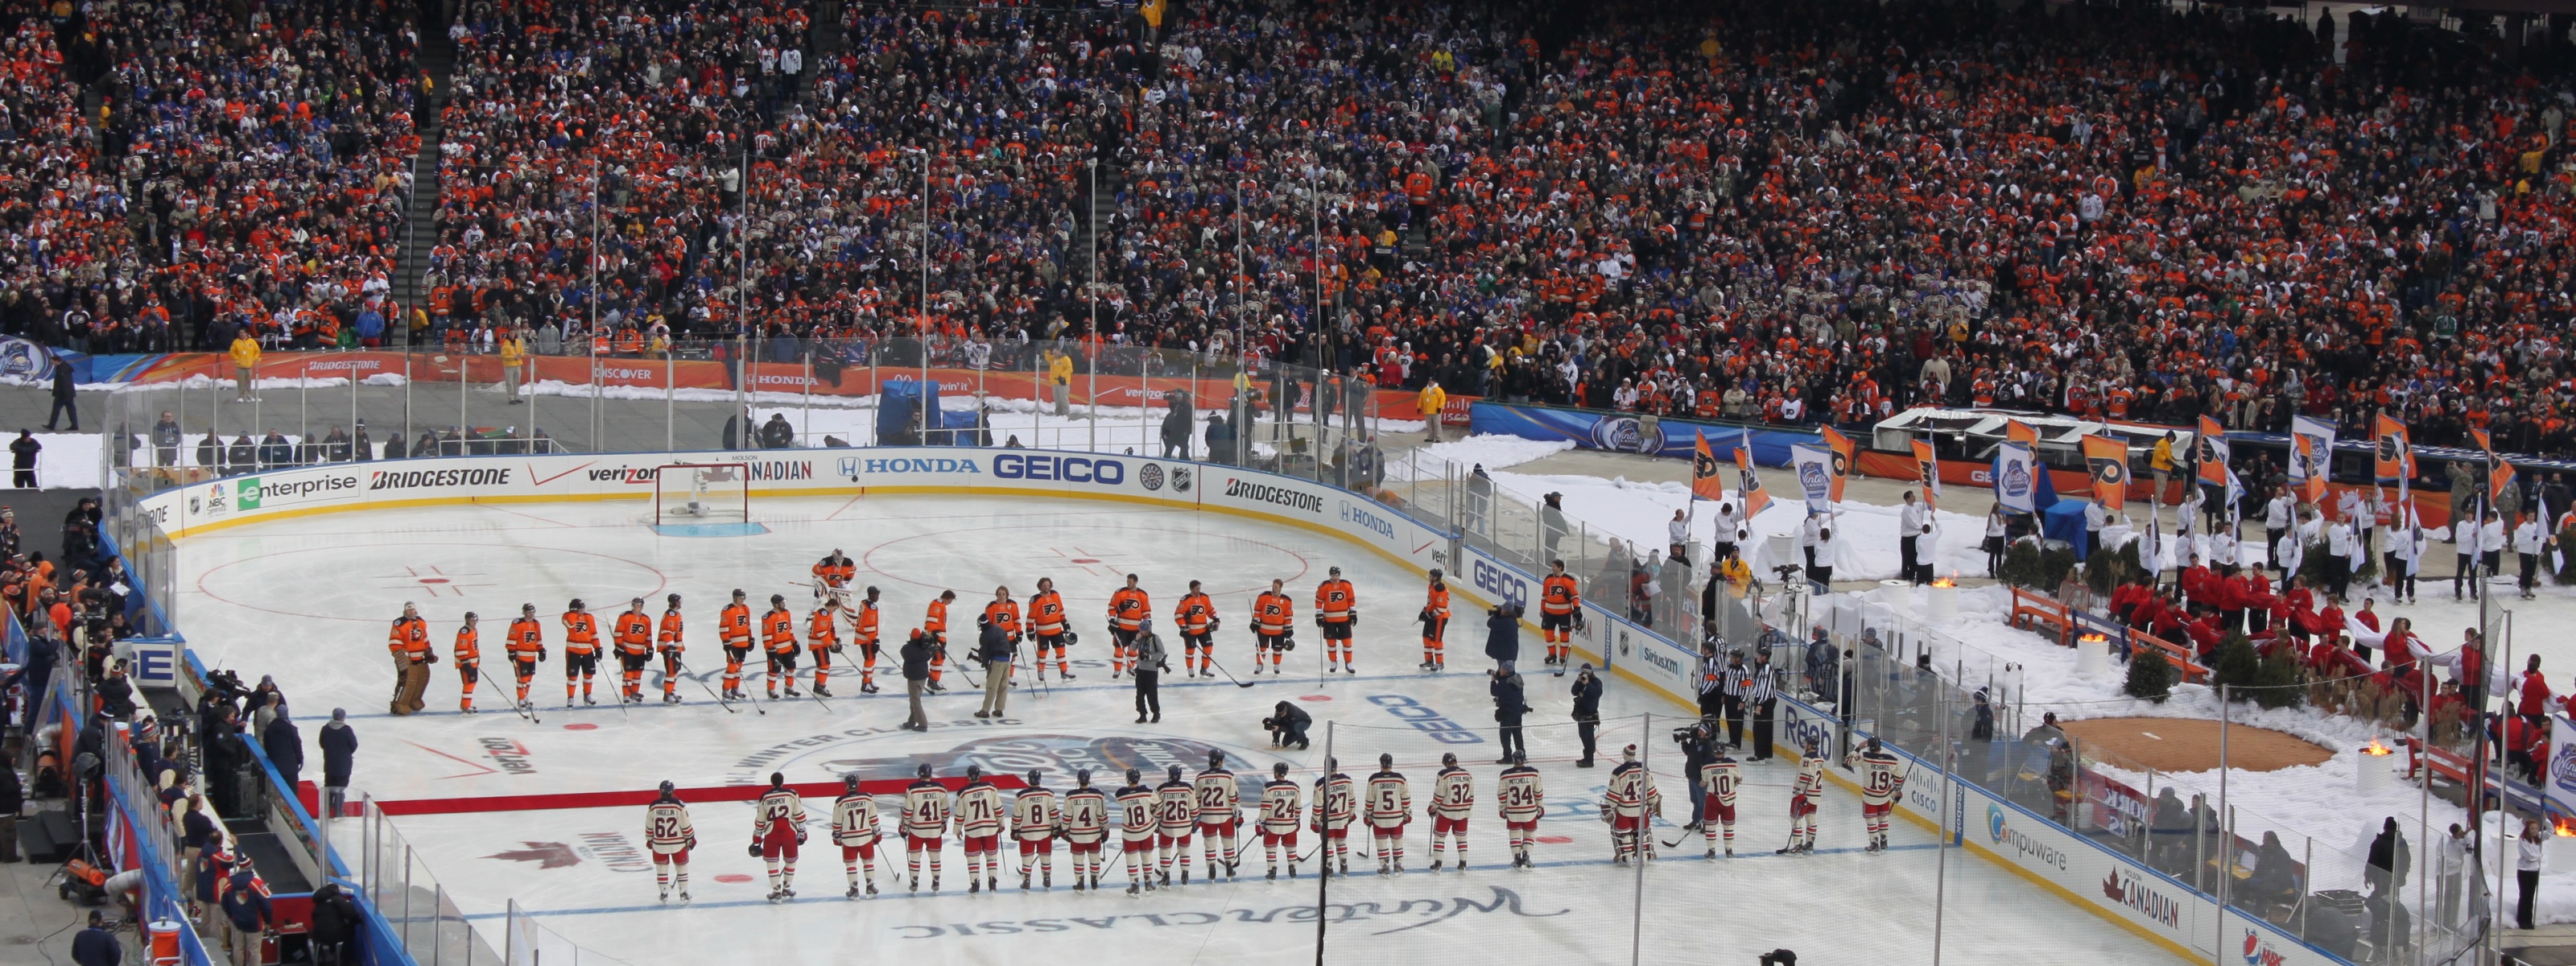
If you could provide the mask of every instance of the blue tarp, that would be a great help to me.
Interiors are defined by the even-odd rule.
[[[2040,513],[2043,534],[2047,539],[2067,542],[2074,550],[2077,560],[2081,561],[2087,557],[2085,509],[2088,503],[2077,500],[2061,500]]]

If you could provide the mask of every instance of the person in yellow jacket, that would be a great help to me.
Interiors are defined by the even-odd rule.
[[[1426,425],[1426,442],[1439,442],[1440,417],[1447,400],[1446,394],[1436,381],[1428,381],[1418,396],[1419,407]]]
[[[505,375],[504,383],[511,405],[522,404],[520,390],[527,351],[524,329],[513,327],[500,339],[499,352]]]
[[[1069,416],[1069,387],[1074,371],[1074,362],[1069,354],[1049,350],[1049,356],[1047,381],[1051,391],[1056,415],[1060,417]]]
[[[2164,502],[2167,480],[2176,468],[2173,447],[2176,434],[2169,430],[2163,438],[2156,441],[2151,452],[2151,468],[2154,484],[2154,488],[2151,498],[2158,505]]]
[[[235,367],[236,385],[236,402],[258,402],[251,394],[254,371],[262,355],[262,350],[250,330],[246,327],[237,332],[228,352]]]

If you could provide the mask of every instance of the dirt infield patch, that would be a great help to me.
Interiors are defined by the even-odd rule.
[[[2061,726],[2081,752],[2102,758],[2107,765],[2175,772],[2214,771],[2219,765],[2219,721],[2202,719],[2125,717],[2061,722]],[[2227,728],[2228,766],[2258,772],[2322,764],[2334,754],[2324,747],[2280,731],[2232,723]]]

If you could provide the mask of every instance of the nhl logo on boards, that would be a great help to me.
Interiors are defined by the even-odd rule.
[[[1193,481],[1193,475],[1190,467],[1176,465],[1170,469],[1169,476],[1171,489],[1177,493],[1185,493],[1190,491]]]

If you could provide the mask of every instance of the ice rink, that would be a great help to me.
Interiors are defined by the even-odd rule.
[[[1782,858],[1790,764],[1749,764],[1734,860],[1703,861],[1696,833],[1645,870],[1614,865],[1595,803],[1623,744],[1648,745],[1667,805],[1656,838],[1674,838],[1689,809],[1670,732],[1685,710],[1614,678],[1603,703],[1602,766],[1581,770],[1563,680],[1537,670],[1538,635],[1524,634],[1533,754],[1549,793],[1535,870],[1513,870],[1492,799],[1498,752],[1484,670],[1482,613],[1459,600],[1446,675],[1417,672],[1422,580],[1394,563],[1322,534],[1212,514],[1079,500],[871,497],[754,501],[755,537],[667,537],[650,530],[646,501],[487,505],[329,514],[242,526],[181,540],[181,623],[206,666],[274,676],[309,739],[334,706],[347,708],[361,741],[352,793],[437,811],[392,819],[466,916],[495,937],[510,900],[593,959],[638,963],[819,962],[892,954],[996,964],[1092,953],[1141,962],[1313,962],[1323,904],[1325,959],[1336,962],[1625,962],[1637,928],[1643,961],[1739,963],[1784,946],[1811,963],[1930,962],[1939,853],[1933,833],[1899,821],[1891,853],[1865,855],[1856,798],[1830,792],[1816,855]],[[959,845],[949,840],[941,892],[905,893],[896,854],[880,851],[877,899],[847,901],[826,798],[807,799],[814,824],[791,904],[769,904],[744,802],[699,803],[692,904],[658,905],[637,807],[454,812],[465,800],[760,783],[774,770],[797,782],[906,777],[922,762],[951,777],[970,764],[1068,789],[1079,766],[1113,789],[1125,767],[1200,766],[1215,748],[1249,781],[1283,760],[1310,789],[1326,755],[1326,722],[1343,771],[1362,781],[1386,752],[1425,803],[1443,751],[1479,776],[1469,871],[1431,872],[1427,821],[1411,828],[1404,876],[1335,879],[1321,896],[1309,862],[1295,881],[1267,882],[1258,841],[1243,853],[1240,880],[1180,886],[1139,897],[1074,892],[1061,850],[1054,889],[1021,893],[1007,859],[1001,895],[968,895]],[[659,673],[648,675],[649,703],[619,709],[603,673],[596,706],[564,707],[559,613],[577,596],[607,620],[631,598],[685,595],[693,672],[712,685],[722,670],[714,619],[730,590],[786,595],[803,631],[810,565],[837,546],[884,592],[886,637],[899,640],[941,588],[956,589],[959,638],[999,584],[1024,601],[1038,577],[1054,577],[1079,632],[1074,681],[1017,690],[1002,720],[974,719],[979,681],[952,667],[926,733],[902,732],[903,688],[890,647],[878,670],[884,694],[860,695],[852,648],[832,677],[836,697],[720,707],[696,682],[681,684],[684,705],[659,703]],[[1949,854],[1943,955],[1977,963],[2164,962],[2172,954],[1978,857]],[[478,689],[479,715],[459,714],[456,672],[439,664],[423,715],[390,717],[386,629],[406,601],[417,603],[443,656],[465,610],[482,614],[486,675],[508,688],[501,633],[522,602],[535,603],[556,656],[535,679],[536,723],[507,710],[508,694]],[[1110,679],[1102,617],[1109,593],[1132,571],[1164,617],[1191,578],[1205,581],[1225,618],[1218,659],[1254,686],[1182,677],[1176,648],[1159,724],[1135,724],[1129,682]],[[1324,679],[1309,617],[1315,584],[1336,564],[1358,585],[1360,673]],[[1275,577],[1286,581],[1304,632],[1281,677],[1250,674],[1249,603]],[[1258,720],[1280,700],[1300,702],[1318,720],[1311,750],[1270,748]],[[333,837],[354,856],[361,822],[339,822]],[[1126,873],[1113,863],[1103,883],[1124,890]]]

